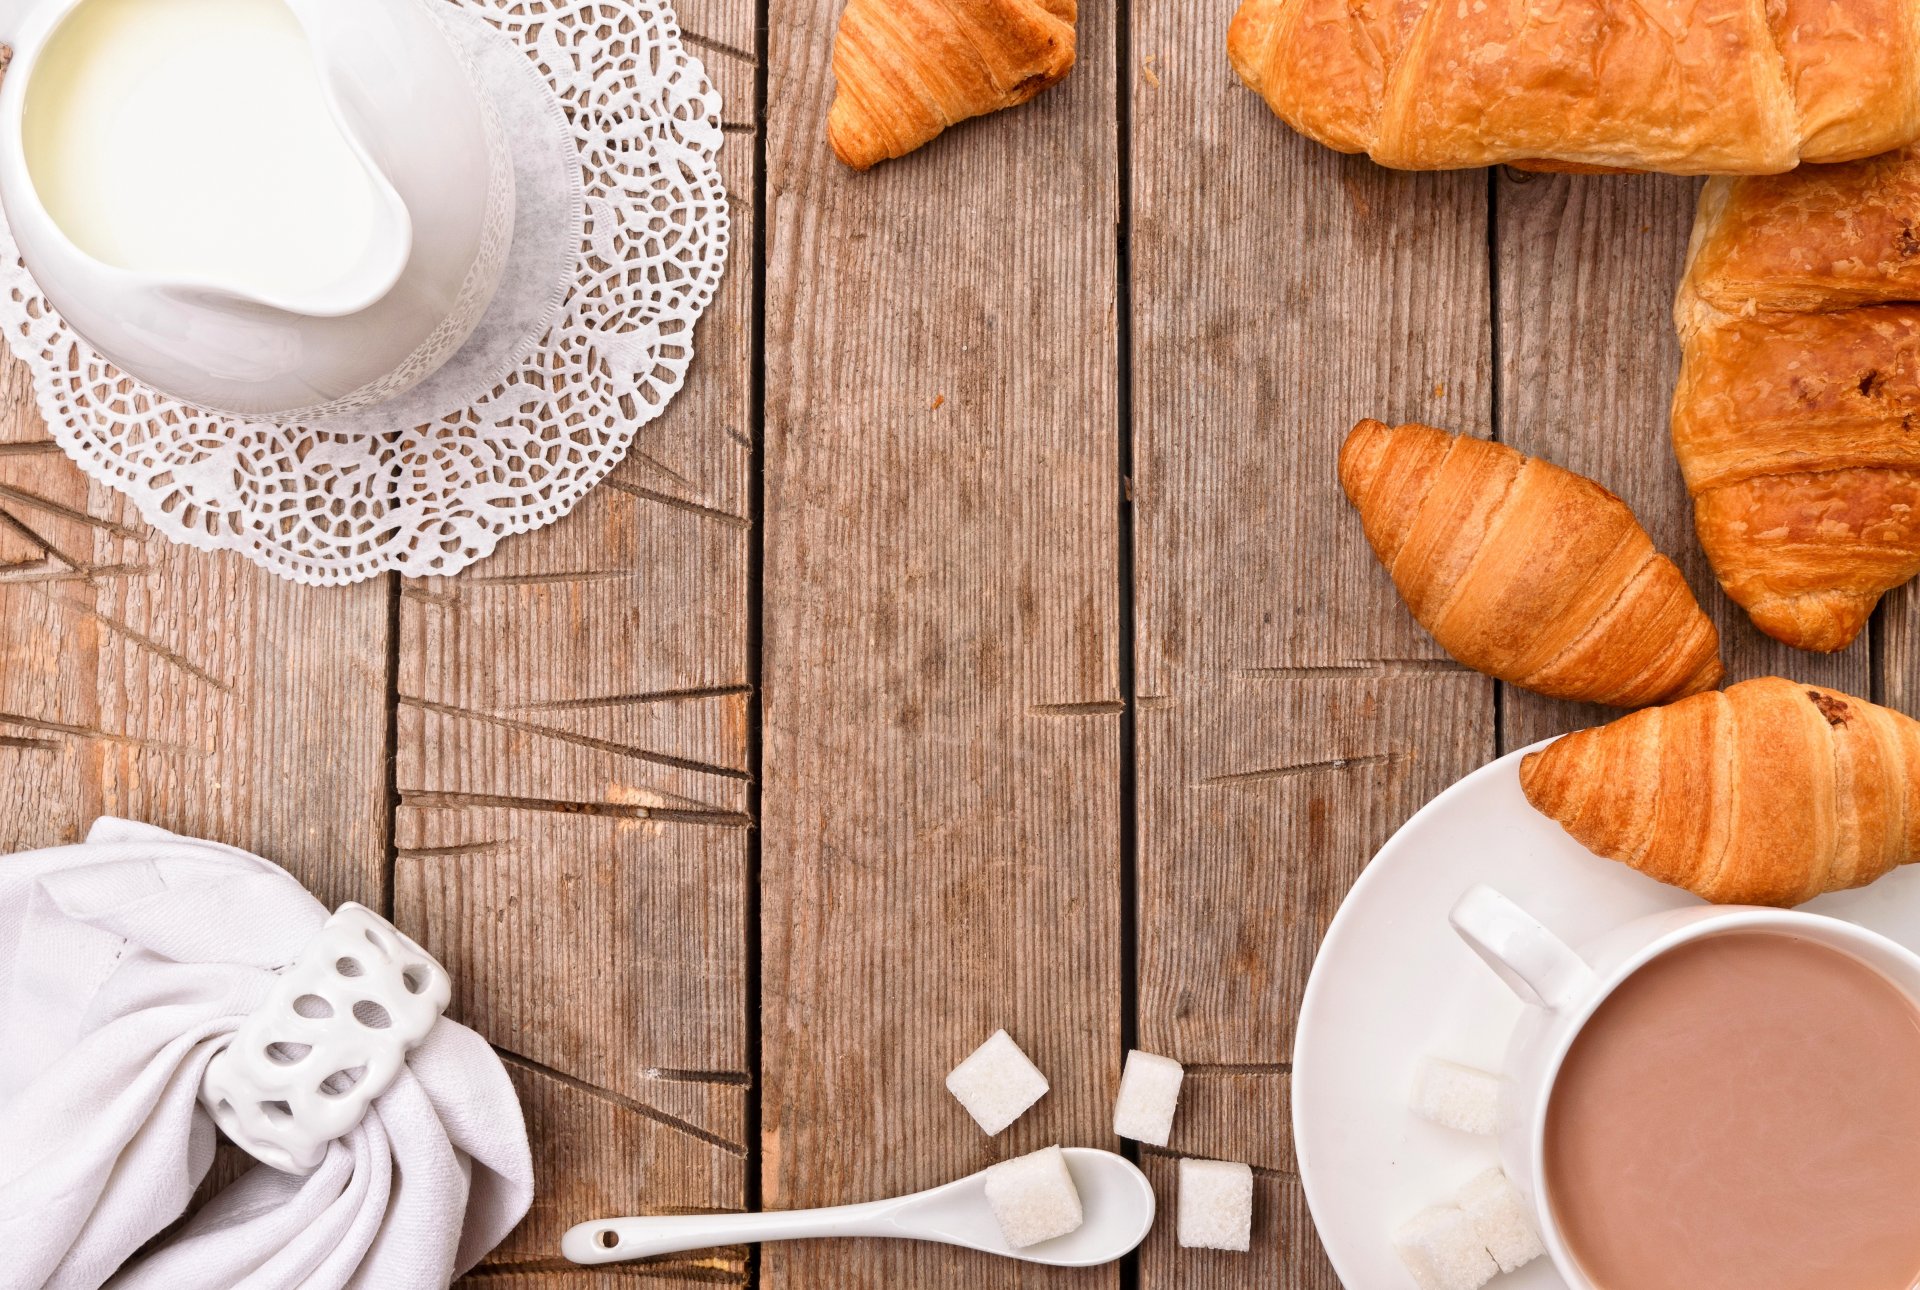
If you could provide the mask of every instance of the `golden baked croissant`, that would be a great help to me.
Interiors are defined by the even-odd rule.
[[[827,121],[830,144],[843,163],[860,170],[913,151],[959,121],[1026,102],[1068,75],[1075,60],[1076,0],[849,0],[840,20],[832,61],[838,89]]]
[[[1244,0],[1229,29],[1228,52],[1241,78],[1293,127],[1340,152],[1368,152],[1379,164],[1410,169],[1441,169],[1512,163],[1548,169],[1632,169],[1694,174],[1778,173],[1805,161],[1832,162],[1870,156],[1920,139],[1920,4],[1902,0]]]
[[[1469,667],[1552,697],[1628,706],[1659,702],[1710,689],[1722,678],[1718,635],[1675,566],[1657,551],[1624,502],[1590,480],[1504,446],[1413,424],[1393,428],[1369,419],[1356,426],[1339,456],[1340,482],[1358,511],[1370,544],[1416,618],[1452,656]]]
[[[1770,676],[1629,715],[1602,727],[1571,734],[1523,759],[1520,776],[1528,800],[1589,850],[1715,902],[1793,906],[1828,891],[1862,886],[1915,858],[1920,841],[1920,723],[1893,710],[1823,688]]]
[[[1800,170],[1785,176],[1711,182],[1704,191],[1675,315],[1683,343],[1683,366],[1673,405],[1673,442],[1694,503],[1698,535],[1725,589],[1764,632],[1802,649],[1829,651],[1846,647],[1861,630],[1882,594],[1920,573],[1920,157],[1909,149],[1864,162]]]

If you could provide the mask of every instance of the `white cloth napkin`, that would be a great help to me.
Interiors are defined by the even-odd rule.
[[[101,819],[83,844],[0,858],[0,1286],[129,1288],[360,1287],[382,1290],[443,1286],[503,1239],[532,1202],[531,1162],[521,1108],[499,1059],[477,1033],[444,1017],[356,1130],[331,1144],[319,1170],[304,1179],[258,1165],[225,1189],[164,1245],[127,1264],[133,1253],[183,1212],[212,1159],[217,1130],[196,1099],[205,1065],[324,922],[329,912],[283,869],[245,852],[116,819]]]

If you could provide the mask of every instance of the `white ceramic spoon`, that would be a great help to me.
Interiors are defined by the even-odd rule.
[[[1066,1147],[1067,1165],[1083,1205],[1084,1223],[1074,1232],[1020,1249],[1008,1245],[984,1197],[984,1171],[927,1191],[893,1199],[818,1209],[763,1213],[611,1218],[576,1225],[563,1234],[562,1253],[578,1264],[601,1264],[727,1244],[833,1237],[878,1237],[935,1241],[1043,1264],[1089,1267],[1115,1260],[1142,1242],[1155,1219],[1155,1199],[1147,1179],[1135,1165],[1110,1151]]]

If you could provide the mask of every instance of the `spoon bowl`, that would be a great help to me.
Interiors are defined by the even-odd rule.
[[[1019,1249],[1009,1245],[985,1198],[985,1170],[926,1191],[892,1199],[818,1209],[746,1214],[713,1214],[612,1218],[578,1224],[563,1234],[562,1253],[573,1263],[595,1265],[733,1243],[840,1237],[872,1237],[934,1241],[1041,1264],[1084,1268],[1113,1261],[1139,1245],[1152,1225],[1157,1207],[1150,1184],[1138,1168],[1118,1154],[1091,1148],[1064,1148],[1067,1166],[1081,1200],[1085,1219],[1076,1231]]]

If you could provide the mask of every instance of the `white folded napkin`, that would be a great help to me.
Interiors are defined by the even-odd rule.
[[[357,1129],[331,1144],[317,1172],[303,1179],[259,1165],[226,1188],[164,1245],[127,1264],[133,1253],[182,1213],[212,1161],[217,1129],[196,1098],[207,1062],[267,993],[275,971],[296,959],[330,912],[279,867],[242,851],[115,819],[101,819],[84,844],[0,857],[0,1286],[180,1288],[354,1286],[382,1290],[443,1286],[496,1245],[527,1211],[532,1197],[531,1163],[521,1108],[499,1059],[477,1033],[443,1016]]]

